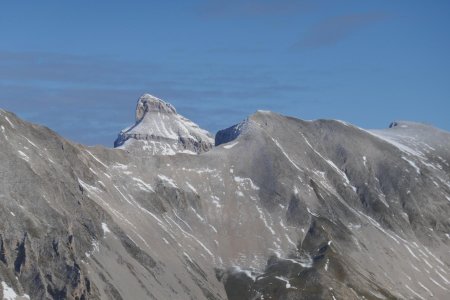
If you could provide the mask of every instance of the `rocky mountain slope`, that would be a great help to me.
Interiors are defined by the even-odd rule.
[[[194,126],[181,125],[173,107],[150,96],[143,96],[138,103],[136,132],[131,129],[122,132],[114,149],[87,147],[67,141],[46,128],[25,122],[8,112],[0,111],[0,299],[247,299],[449,299],[450,292],[450,134],[430,126],[408,122],[394,122],[388,130],[368,131],[340,121],[324,120],[304,121],[261,110],[241,123],[217,133],[215,147],[211,147],[207,133]]]

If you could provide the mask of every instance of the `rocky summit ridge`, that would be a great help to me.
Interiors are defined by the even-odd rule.
[[[216,147],[204,131],[179,115],[172,105],[145,94],[138,102],[136,124],[123,131],[117,148],[88,147],[68,141],[47,128],[26,122],[0,109],[0,299],[197,299],[220,300],[365,299],[374,300],[397,299],[450,299],[450,133],[426,125],[402,121],[386,130],[366,130],[341,121],[329,120],[305,121],[261,110],[242,122],[216,135]],[[200,140],[208,145],[195,147]]]

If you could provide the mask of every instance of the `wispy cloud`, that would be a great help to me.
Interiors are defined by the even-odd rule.
[[[383,20],[388,18],[388,14],[381,12],[369,12],[367,13],[362,13],[337,16],[331,17],[320,22],[311,27],[299,41],[293,45],[293,49],[317,48],[321,47],[332,46],[352,35],[356,31],[369,25]]]
[[[198,15],[209,18],[214,18],[244,16],[251,16],[255,17],[262,16],[270,16],[283,15],[309,11],[316,6],[315,1],[305,0],[227,0],[211,0],[203,3],[198,8]]]
[[[137,84],[141,83],[145,73],[150,74],[157,72],[162,68],[160,64],[154,63],[127,61],[122,61],[104,57],[94,56],[87,56],[57,53],[39,52],[27,52],[15,53],[2,51],[0,54],[0,81],[18,81],[38,84],[39,82],[47,84],[71,85],[72,86],[76,85],[85,87],[91,85],[109,85],[113,86],[118,85]]]

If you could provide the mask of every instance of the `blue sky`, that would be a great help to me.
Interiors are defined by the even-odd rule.
[[[450,131],[450,1],[334,1],[308,0],[148,1],[44,1],[0,1],[0,107],[14,112],[24,119],[46,125],[69,139],[88,145],[101,144],[111,146],[119,131],[133,122],[135,103],[142,93],[147,92],[171,102],[179,112],[214,133],[243,119],[258,109],[270,110],[304,119],[332,118],[345,120],[365,128],[384,128],[393,120],[411,120],[429,123]]]

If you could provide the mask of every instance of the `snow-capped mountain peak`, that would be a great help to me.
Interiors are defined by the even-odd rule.
[[[209,132],[201,128],[196,124],[183,116],[178,114],[174,106],[168,103],[163,100],[149,94],[144,94],[139,98],[136,108],[136,121],[134,125],[121,131],[117,139],[114,144],[115,147],[119,147],[130,151],[154,155],[158,154],[165,155],[173,155],[177,153],[185,153],[196,154],[207,151],[213,146],[214,142]]]

